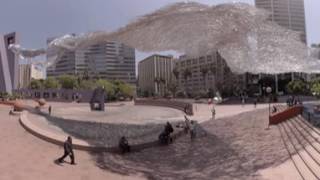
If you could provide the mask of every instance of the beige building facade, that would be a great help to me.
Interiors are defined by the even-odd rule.
[[[20,64],[19,67],[19,84],[18,88],[20,89],[23,88],[27,88],[29,85],[31,81],[31,65],[29,64]]]
[[[41,69],[35,66],[36,65],[31,65],[31,79],[45,79],[45,74],[44,70]]]
[[[179,91],[183,91],[190,96],[198,96],[202,95],[207,94],[210,89],[214,92],[220,91],[218,92],[223,93],[232,93],[236,90],[240,91],[245,88],[245,75],[236,75],[231,72],[224,59],[220,55],[219,53],[214,53],[209,55],[193,58],[189,58],[182,55],[179,59],[175,64],[175,69],[178,73],[177,74],[177,82],[179,87]]]
[[[32,79],[45,79],[45,75],[43,70],[39,68],[32,64],[20,64],[19,67],[19,87],[17,88],[21,89],[24,88],[28,88]]]
[[[169,83],[173,80],[173,76],[172,71],[174,67],[174,65],[175,59],[171,56],[167,56],[159,55],[155,54],[155,55],[150,56],[139,62],[138,67],[138,83],[139,91],[146,96],[158,95],[163,96],[165,95],[168,90],[168,87]]]

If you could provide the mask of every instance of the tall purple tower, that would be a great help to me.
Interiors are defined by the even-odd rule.
[[[19,64],[18,59],[13,52],[8,49],[9,45],[14,43],[18,43],[17,38],[17,34],[14,32],[4,35],[0,35],[0,92],[5,92],[12,93],[12,90],[16,89],[18,87],[19,79]]]

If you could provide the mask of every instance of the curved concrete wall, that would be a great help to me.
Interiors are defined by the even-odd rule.
[[[134,101],[135,105],[144,105],[157,106],[168,107],[180,110],[184,112],[189,115],[193,115],[193,107],[191,103],[189,103],[178,101],[173,100],[153,99],[135,99]]]

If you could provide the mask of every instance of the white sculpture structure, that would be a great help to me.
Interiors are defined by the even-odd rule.
[[[62,54],[65,49],[74,50],[82,48],[105,41],[118,41],[145,52],[174,50],[189,56],[200,56],[218,51],[226,61],[232,71],[236,73],[264,73],[273,74],[289,72],[296,72],[315,73],[320,71],[320,61],[310,55],[308,47],[300,41],[300,34],[282,27],[274,23],[267,20],[269,13],[264,10],[258,9],[251,5],[240,3],[225,4],[214,6],[209,6],[192,2],[190,3],[177,3],[160,9],[152,13],[143,16],[114,32],[92,32],[76,36],[66,35],[56,39],[48,45],[48,50],[56,52],[56,56],[49,58],[47,65],[54,64],[57,58]]]

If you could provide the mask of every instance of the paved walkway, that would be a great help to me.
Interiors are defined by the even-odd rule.
[[[62,148],[39,139],[25,131],[18,122],[18,116],[8,116],[9,107],[0,106],[1,123],[0,142],[3,146],[0,150],[0,180],[20,180],[47,179],[51,180],[62,179],[78,180],[121,179],[187,179],[198,179],[202,180],[221,179],[293,179],[286,173],[296,173],[288,161],[288,157],[280,138],[279,132],[273,127],[268,131],[264,130],[267,123],[267,110],[260,110],[248,113],[244,113],[255,109],[253,105],[230,105],[219,105],[215,107],[217,113],[216,120],[205,122],[203,127],[209,133],[191,143],[188,136],[177,140],[173,145],[156,148],[151,148],[123,156],[109,153],[101,154],[89,153],[81,151],[75,152],[78,165],[72,166],[66,163],[61,166],[54,163],[54,159],[62,155]],[[201,121],[205,121],[211,118],[210,106],[203,104],[198,104],[195,117]],[[269,106],[259,104],[257,108],[264,108]],[[244,114],[232,117],[231,116],[240,113]]]
[[[1,118],[0,123],[1,128],[0,135],[0,142],[1,146],[0,151],[0,180],[33,180],[38,179],[55,180],[59,179],[78,180],[88,180],[111,179],[119,180],[132,179],[145,179],[138,174],[129,177],[104,170],[102,170],[98,167],[90,154],[82,151],[75,151],[77,165],[73,166],[67,163],[62,164],[61,166],[54,163],[54,159],[62,155],[63,149],[55,145],[46,142],[30,134],[22,128],[18,121],[18,116],[8,116],[9,107],[0,105],[0,114]]]

